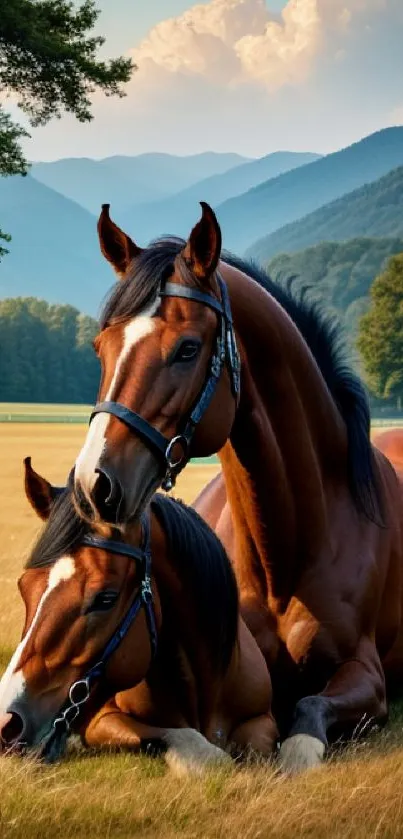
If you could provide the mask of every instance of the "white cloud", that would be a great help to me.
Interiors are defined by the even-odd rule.
[[[309,74],[314,57],[319,49],[321,34],[317,0],[290,0],[284,10],[281,23],[267,20],[262,33],[257,35],[249,34],[240,39],[234,46],[245,73],[248,77],[266,84],[271,91],[288,83],[295,84],[302,84]]]
[[[289,0],[280,22],[268,12],[265,0],[211,0],[207,4],[195,6],[179,17],[161,22],[150,32],[148,36],[132,53],[143,75],[150,71],[152,64],[168,72],[182,72],[186,74],[199,75],[221,84],[238,84],[250,79],[261,81],[273,89],[290,80],[297,80],[300,76],[300,67],[305,69],[316,48],[319,26],[317,10],[317,0]]]
[[[381,15],[397,13],[402,21],[402,0],[288,0],[280,18],[271,14],[264,0],[211,0],[207,3],[196,5],[179,17],[163,21],[155,27],[133,53],[142,77],[157,67],[166,72],[200,76],[221,85],[236,85],[249,81],[259,82],[273,92],[287,84],[301,86],[315,69],[317,59],[321,56],[338,60],[343,56],[346,44],[357,31],[363,34],[364,28],[375,26]]]
[[[94,122],[82,127],[70,117],[33,131],[33,139],[26,147],[32,159],[75,154],[102,156],[118,153],[129,154],[153,150],[188,153],[209,149],[230,150],[259,155],[282,148],[330,152],[386,125],[401,122],[401,106],[403,99],[403,0],[288,0],[281,15],[270,13],[270,0],[211,0],[194,6],[182,15],[159,23],[132,52],[139,68],[127,88],[128,96],[122,100],[95,95],[94,100]]]

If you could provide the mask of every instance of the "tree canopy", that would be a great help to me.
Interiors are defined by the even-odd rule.
[[[53,117],[59,117],[65,111],[73,114],[80,122],[91,121],[91,94],[98,89],[109,95],[124,96],[123,84],[128,81],[134,68],[130,58],[119,57],[108,62],[98,59],[97,54],[105,39],[91,34],[99,13],[93,0],[84,0],[78,8],[67,0],[9,0],[1,6],[0,25],[0,92],[9,96],[13,95],[22,111],[27,115],[32,126],[44,125]],[[19,143],[28,133],[0,108],[0,175],[27,174],[27,164]],[[0,230],[0,238],[10,240]]]
[[[69,305],[52,305],[35,298],[14,298],[0,301],[0,391],[2,400],[12,402],[91,403],[95,401],[100,375],[99,364],[91,343],[97,332],[97,322]]]
[[[360,318],[369,309],[369,292],[375,277],[385,268],[390,257],[403,251],[403,237],[371,238],[366,237],[337,242],[326,241],[297,253],[281,254],[271,260],[267,267],[273,278],[296,276],[301,284],[309,287],[328,309],[332,309],[344,325],[350,348],[354,350],[358,334]]]
[[[363,358],[368,377],[369,386],[375,395],[383,399],[394,399],[400,409],[403,397],[403,253],[391,258],[385,271],[375,279],[370,292],[371,304],[370,310],[361,318],[358,346]]]

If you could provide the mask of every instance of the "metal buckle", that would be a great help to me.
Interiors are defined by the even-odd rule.
[[[90,694],[90,688],[88,679],[82,679],[77,681],[70,687],[69,694],[69,698],[73,706],[78,708],[81,705],[88,701]],[[76,698],[74,698],[74,694],[83,690],[83,693]]]
[[[222,363],[221,356],[219,355],[215,355],[212,357],[211,366],[211,371],[212,375],[216,378],[220,378],[219,377],[221,373]]]
[[[175,484],[175,478],[170,469],[168,468],[164,478],[163,479],[161,485],[161,487],[164,491],[169,492],[172,490]]]
[[[69,732],[72,725],[80,712],[80,707],[88,701],[90,694],[90,687],[88,679],[82,679],[73,683],[73,684],[70,688],[68,696],[71,703],[62,713],[60,716],[55,719],[53,725],[54,729],[61,727],[67,732]],[[78,691],[82,693],[75,698],[74,695]]]
[[[170,469],[176,469],[183,463],[187,456],[188,452],[188,442],[186,438],[182,435],[176,435],[170,442],[167,447],[165,456],[167,464]],[[176,445],[180,445],[182,448],[182,453],[180,457],[176,460],[171,460],[171,454],[173,450]]]
[[[60,727],[63,731],[69,732],[73,723],[77,717],[79,713],[80,709],[78,705],[72,704],[65,709],[61,715],[54,720],[53,726],[56,731]]]
[[[188,455],[189,444],[187,438],[183,435],[176,435],[170,442],[167,447],[165,456],[166,458],[167,468],[166,473],[161,485],[163,490],[168,492],[172,490],[175,484],[176,477],[175,472],[180,469],[187,459]],[[171,455],[174,447],[179,444],[182,448],[182,455],[176,460],[171,460]]]
[[[141,597],[144,602],[151,602],[153,598],[152,590],[151,585],[151,580],[148,574],[144,579],[141,584]]]
[[[240,387],[240,358],[233,329],[228,325],[226,336],[226,344],[229,364],[232,382],[233,393],[235,397],[239,395]]]

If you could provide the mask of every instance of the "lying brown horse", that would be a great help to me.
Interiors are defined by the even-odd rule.
[[[374,438],[374,444],[388,459],[393,465],[396,471],[403,473],[403,428],[393,428],[382,432],[378,432]]]
[[[192,509],[165,497],[155,497],[141,521],[126,527],[123,541],[119,532],[102,539],[89,532],[74,510],[70,490],[55,490],[34,471],[26,460],[26,492],[38,514],[48,520],[19,583],[26,609],[26,621],[21,641],[0,683],[0,735],[3,746],[32,748],[49,760],[61,756],[69,729],[79,727],[86,745],[116,747],[134,750],[159,744],[165,750],[168,763],[178,771],[199,770],[206,764],[229,759],[225,750],[243,751],[248,747],[268,757],[276,746],[277,730],[270,712],[271,687],[263,655],[239,615],[237,588],[230,562],[216,536]]]
[[[157,485],[169,488],[190,457],[219,452],[223,473],[203,493],[196,506],[222,539],[232,559],[239,588],[242,613],[266,659],[273,683],[273,709],[284,739],[279,757],[287,769],[316,765],[322,759],[329,738],[387,717],[386,678],[401,685],[403,660],[403,556],[401,500],[397,478],[388,461],[370,445],[369,412],[364,388],[346,365],[335,328],[305,296],[274,284],[263,271],[227,255],[220,262],[221,234],[215,215],[207,205],[187,242],[163,239],[142,250],[112,222],[105,204],[99,222],[100,247],[121,278],[106,305],[95,346],[103,366],[99,397],[84,447],[77,460],[74,481],[76,505],[83,517],[96,523],[109,520],[119,527],[139,516]]]

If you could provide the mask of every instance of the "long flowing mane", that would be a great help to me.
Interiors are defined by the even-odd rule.
[[[346,426],[348,441],[348,474],[351,494],[358,510],[374,521],[382,522],[382,509],[370,439],[370,413],[366,390],[358,377],[352,370],[347,359],[346,345],[338,319],[325,311],[324,306],[314,299],[309,286],[298,287],[292,282],[274,282],[264,269],[254,263],[245,261],[224,251],[222,258],[227,264],[240,270],[271,294],[290,317],[301,334],[315,359],[325,382],[338,408]],[[184,247],[184,240],[177,238],[163,238],[155,241],[136,258],[125,282],[117,283],[106,303],[101,316],[101,329],[111,321],[123,320],[134,316],[155,299],[162,283],[172,274],[175,259]]]
[[[225,672],[237,637],[238,617],[238,592],[236,580],[230,561],[221,543],[216,535],[194,509],[177,500],[158,494],[152,500],[151,507],[161,524],[166,534],[170,553],[183,578],[193,590],[193,597],[199,631],[208,645],[210,658],[218,672]]]

